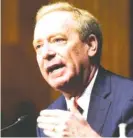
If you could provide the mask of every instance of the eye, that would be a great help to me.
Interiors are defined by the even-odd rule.
[[[67,39],[63,38],[59,37],[61,38],[54,38],[52,41],[52,43],[61,43],[61,44],[66,42],[66,40]]]
[[[40,48],[42,46],[40,45],[36,45],[35,48],[36,50]]]

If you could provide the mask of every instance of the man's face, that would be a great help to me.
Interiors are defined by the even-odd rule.
[[[48,83],[50,85],[54,88],[58,90],[66,90],[75,88],[83,84],[86,78],[84,77],[88,75],[89,62],[88,53],[89,48],[87,44],[87,43],[81,41],[78,33],[75,28],[75,22],[72,18],[72,15],[68,12],[58,11],[56,12],[52,12],[48,14],[47,14],[38,21],[35,27],[33,44],[36,52],[37,57],[37,61],[40,68],[40,70],[44,78]]]

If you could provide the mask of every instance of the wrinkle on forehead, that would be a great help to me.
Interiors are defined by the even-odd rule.
[[[57,12],[53,12],[46,15],[41,18],[37,23],[35,28],[35,32],[34,37],[36,37],[36,32],[37,34],[41,33],[44,33],[46,30],[48,34],[55,33],[57,32],[57,30],[62,32],[64,30],[66,32],[68,32],[72,30],[70,29],[76,30],[75,27],[76,29],[75,24],[76,26],[76,21],[74,21],[74,20],[71,13],[66,11],[55,11]],[[43,34],[39,34],[41,35]]]

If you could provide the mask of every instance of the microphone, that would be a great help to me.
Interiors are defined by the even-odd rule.
[[[28,115],[24,115],[24,116],[19,117],[16,122],[15,122],[12,124],[8,126],[3,128],[0,130],[1,132],[10,128],[14,126],[24,120]]]

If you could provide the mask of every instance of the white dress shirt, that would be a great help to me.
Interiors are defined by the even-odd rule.
[[[78,99],[77,102],[79,106],[83,109],[83,114],[82,114],[85,120],[86,119],[87,119],[88,110],[90,101],[90,98],[93,86],[94,86],[94,83],[96,79],[98,73],[98,69],[97,69],[94,75],[94,76],[89,84],[83,93]],[[69,100],[65,98],[66,100],[67,105],[67,109],[70,109],[71,103],[71,99]]]

